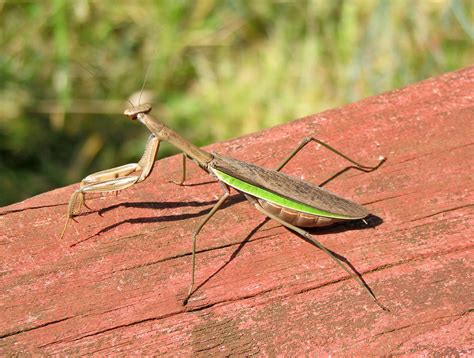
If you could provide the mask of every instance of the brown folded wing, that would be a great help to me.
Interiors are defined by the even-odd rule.
[[[313,207],[322,210],[335,214],[344,215],[356,219],[366,217],[369,213],[367,209],[360,205],[338,196],[313,184],[301,180],[276,171],[262,168],[255,165],[213,153],[214,159],[210,164],[211,167],[244,181],[259,187],[264,188],[279,195]]]

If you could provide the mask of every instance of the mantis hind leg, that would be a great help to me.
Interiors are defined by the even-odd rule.
[[[377,299],[375,295],[362,278],[353,268],[354,272],[348,269],[335,254],[328,249],[318,241],[311,235],[306,231],[289,223],[274,215],[266,210],[252,197],[246,195],[247,199],[254,205],[256,209],[268,217],[278,222],[284,226],[300,235],[323,251],[345,271],[363,288],[364,288],[369,295],[379,307],[388,312],[388,309],[381,304]]]
[[[321,145],[350,162],[354,165],[346,168],[327,179],[318,186],[323,186],[333,179],[351,168],[366,172],[370,172],[377,169],[382,165],[386,158],[382,157],[379,158],[379,162],[374,166],[367,166],[359,163],[337,150],[333,147],[322,141],[316,138],[312,137],[307,137],[302,140],[294,150],[280,163],[276,169],[276,171],[280,171],[293,157],[309,143],[313,141]]]

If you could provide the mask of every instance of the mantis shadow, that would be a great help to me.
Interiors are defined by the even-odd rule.
[[[70,245],[70,247],[76,246],[94,237],[111,230],[125,223],[150,223],[176,221],[198,217],[207,214],[213,207],[209,207],[194,213],[142,218],[127,219],[102,229],[95,234],[85,239]],[[325,228],[315,228],[308,231],[312,234],[320,234],[338,233],[350,230],[364,230],[368,228],[373,228],[383,223],[383,220],[379,217],[374,215],[370,215],[363,220],[357,220],[345,222]],[[186,207],[184,206],[196,207],[209,206],[215,204],[218,200],[200,202],[196,201],[184,202],[169,202],[165,203],[151,202],[143,202],[123,203],[109,206],[98,211],[99,215],[119,207],[143,208],[160,209],[174,207]],[[242,240],[238,246],[230,256],[228,260],[202,282],[192,291],[191,296],[216,276],[236,258],[246,244],[259,229],[266,223],[272,219],[265,217],[263,221],[259,224]],[[357,276],[364,287],[375,297],[372,290],[362,276],[362,275],[347,258],[329,249],[328,249],[336,258],[342,262]],[[227,201],[222,205],[221,210],[246,200],[242,194],[238,193],[229,197]],[[313,246],[318,247],[315,243],[301,235],[289,229],[291,232]],[[389,311],[382,304],[383,309]]]
[[[195,183],[192,183],[180,184],[180,186],[187,187],[191,187],[205,185],[215,183],[217,182],[214,180],[210,180],[212,181],[207,181]],[[172,181],[169,182],[176,184],[176,182]]]
[[[192,213],[172,215],[164,215],[152,217],[141,217],[123,220],[108,226],[100,230],[94,234],[80,241],[71,244],[70,247],[76,246],[97,236],[107,232],[127,223],[132,224],[154,223],[180,221],[205,215],[212,209],[212,205],[218,201],[216,199],[211,201],[199,202],[195,201],[187,202],[167,202],[163,203],[155,202],[130,202],[117,204],[98,210],[97,213],[101,216],[106,212],[120,207],[139,208],[145,208],[158,209],[184,207],[187,206],[195,207],[210,206],[205,209]],[[220,207],[223,209],[239,203],[246,200],[242,194],[237,194],[229,197],[225,203]],[[94,212],[87,212],[80,215],[88,215]]]
[[[331,234],[335,234],[340,233],[351,230],[365,230],[371,228],[375,228],[383,223],[383,219],[373,214],[369,214],[366,218],[362,219],[354,220],[343,221],[327,227],[313,228],[305,229],[312,235],[316,234],[318,235]]]
[[[102,208],[96,211],[98,215],[103,216],[103,214],[121,207],[127,208],[162,209],[172,208],[187,207],[200,207],[215,204],[217,200],[212,200],[210,201],[203,201],[201,202],[197,201],[175,202],[127,202],[111,205],[105,208]]]

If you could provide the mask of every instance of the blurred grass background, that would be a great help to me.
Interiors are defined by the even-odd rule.
[[[122,114],[127,98],[141,88],[148,68],[145,97],[154,104],[154,113],[173,128],[196,144],[203,145],[252,132],[466,66],[473,61],[473,1],[467,0],[324,0],[319,1],[167,0],[100,0],[94,1],[82,0],[0,1],[0,207],[44,191],[78,181],[89,173],[138,160],[148,135],[142,126],[125,119]],[[165,146],[159,156],[174,154],[172,147]]]

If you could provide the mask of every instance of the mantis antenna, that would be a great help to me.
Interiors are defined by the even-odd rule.
[[[141,103],[141,97],[147,81],[149,72],[151,66],[151,62],[150,62],[147,67],[144,78],[143,83],[141,88],[139,97],[138,104],[139,106]]]

